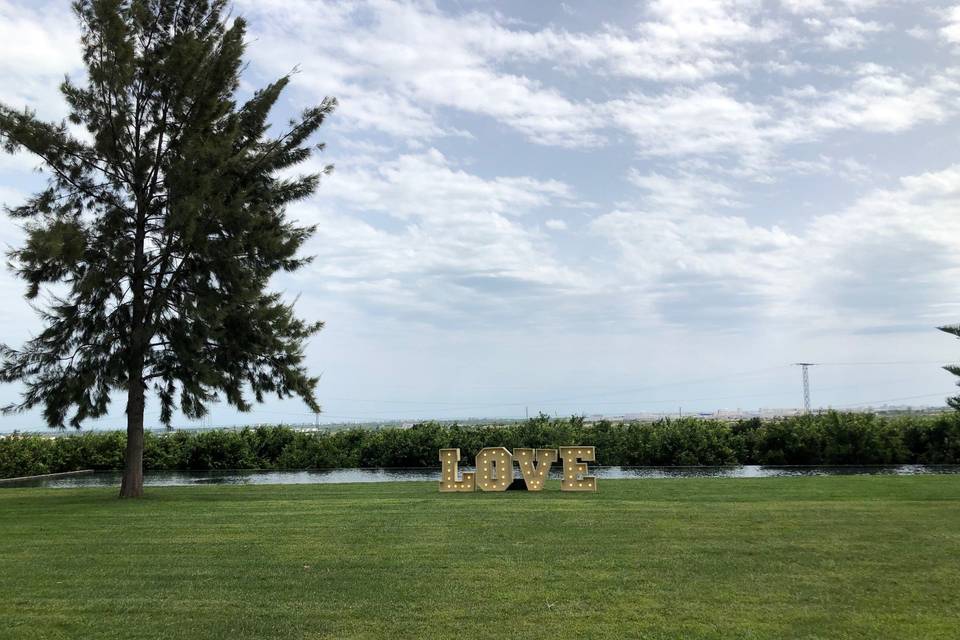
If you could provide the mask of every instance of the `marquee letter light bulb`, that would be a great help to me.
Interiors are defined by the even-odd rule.
[[[514,480],[513,457],[509,450],[503,447],[488,447],[479,451],[476,456],[476,483],[482,491],[505,491]]]
[[[458,464],[460,460],[460,448],[454,448],[452,449],[440,449],[439,456],[442,465],[439,486],[440,492],[471,492],[475,491],[475,474],[471,472],[462,472],[462,480],[458,480]]]
[[[561,491],[597,491],[597,480],[595,476],[587,476],[588,466],[579,461],[595,461],[595,448],[591,446],[569,446],[560,448],[560,456],[563,461],[563,478],[561,484]]]
[[[546,449],[516,448],[513,452],[521,471],[522,476],[529,491],[542,491],[549,476],[549,471],[552,464],[557,458],[557,449]]]

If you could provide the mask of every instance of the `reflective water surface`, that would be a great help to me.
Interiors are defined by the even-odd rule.
[[[145,473],[145,486],[183,486],[213,484],[311,484],[368,483],[406,481],[439,481],[440,469],[416,469],[382,468],[378,469],[341,469],[298,471],[223,470],[217,471],[149,471]],[[772,466],[745,465],[720,467],[616,467],[590,466],[590,473],[602,479],[657,478],[755,478],[795,476],[960,474],[960,465],[925,466],[921,465],[859,466],[830,467],[824,466]],[[60,488],[117,486],[120,482],[120,472],[99,472],[87,474],[0,483],[0,488],[29,487]],[[555,466],[550,474],[553,479],[560,479],[560,466]],[[463,465],[463,470],[473,470]]]

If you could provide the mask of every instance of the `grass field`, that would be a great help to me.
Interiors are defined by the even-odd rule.
[[[599,494],[561,494],[555,481],[544,494],[437,494],[434,483],[168,488],[151,489],[143,501],[118,501],[113,490],[0,489],[0,638],[230,638],[498,638],[960,638],[960,476],[929,476],[605,481]]]

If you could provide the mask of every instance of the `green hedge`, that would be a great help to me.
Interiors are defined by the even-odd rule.
[[[252,469],[300,469],[360,467],[438,467],[438,448],[459,447],[466,462],[472,461],[477,451],[485,446],[526,447],[553,447],[572,444],[596,445],[599,465],[645,466],[755,464],[786,465],[960,464],[960,414],[888,417],[871,414],[830,412],[825,414],[767,420],[753,419],[730,422],[696,419],[667,419],[652,423],[586,423],[582,418],[556,419],[542,416],[509,426],[446,426],[428,422],[408,429],[353,429],[329,433],[303,433],[283,426],[200,432],[147,433],[145,444],[145,468],[160,470]],[[0,439],[0,478],[86,469],[121,469],[125,439],[123,432],[91,432],[66,437],[20,436]]]

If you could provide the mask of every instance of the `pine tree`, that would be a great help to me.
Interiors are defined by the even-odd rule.
[[[112,393],[126,393],[127,446],[121,497],[141,496],[145,397],[151,390],[158,398],[161,423],[168,425],[176,408],[192,419],[206,415],[209,403],[222,398],[243,412],[268,394],[302,398],[312,411],[320,411],[313,394],[318,378],[310,377],[303,363],[304,343],[323,323],[302,321],[268,284],[275,272],[296,270],[310,260],[297,254],[314,229],[286,218],[285,205],[309,197],[318,186],[319,174],[293,176],[289,170],[323,147],[306,144],[335,106],[334,98],[306,110],[279,135],[268,138],[268,115],[290,80],[286,76],[260,90],[240,105],[236,100],[244,50],[245,21],[226,15],[226,0],[79,0],[72,6],[81,26],[83,59],[88,73],[82,86],[66,79],[60,88],[69,106],[69,123],[51,124],[0,104],[0,142],[9,153],[24,149],[39,157],[48,176],[47,187],[7,213],[24,225],[26,241],[8,254],[14,270],[27,284],[27,297],[37,306],[44,328],[20,349],[0,345],[0,380],[25,384],[22,401],[5,409],[16,412],[40,406],[49,426],[78,426],[107,412]]]
[[[960,325],[950,325],[939,327],[940,330],[959,338],[960,338]],[[951,397],[946,399],[949,406],[958,411],[960,411],[960,395]],[[960,365],[954,365],[946,365],[943,368],[954,375],[960,377]],[[956,383],[960,386],[960,380]]]

